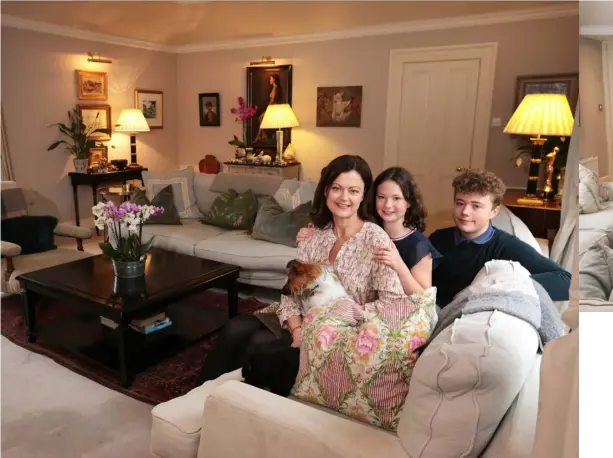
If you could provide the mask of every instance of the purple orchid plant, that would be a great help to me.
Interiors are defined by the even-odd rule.
[[[158,215],[164,212],[163,208],[150,205],[140,205],[130,202],[124,202],[117,208],[112,201],[98,203],[92,209],[95,219],[95,224],[98,229],[109,228],[114,243],[109,242],[99,243],[102,252],[113,260],[121,262],[131,262],[142,261],[150,250],[152,246],[154,238],[150,239],[146,244],[142,244],[142,224],[152,216]]]
[[[241,141],[235,134],[234,139],[228,142],[229,144],[238,148],[246,148],[245,139],[245,124],[247,120],[254,116],[257,112],[258,107],[255,105],[248,106],[244,98],[241,95],[238,99],[238,107],[231,108],[230,112],[235,116],[235,122],[242,124],[242,134],[243,140]]]

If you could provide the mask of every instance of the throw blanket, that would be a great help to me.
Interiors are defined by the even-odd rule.
[[[474,280],[472,284],[457,294],[452,302],[439,311],[438,322],[430,338],[430,342],[444,329],[463,315],[487,311],[499,311],[514,316],[527,322],[535,328],[539,334],[541,351],[546,343],[553,339],[562,335],[564,327],[562,320],[549,295],[541,285],[530,278],[530,273],[517,262],[495,260],[487,263]]]

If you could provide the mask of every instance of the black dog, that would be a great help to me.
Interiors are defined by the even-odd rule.
[[[292,348],[284,339],[272,343],[254,348],[248,355],[242,369],[242,374],[244,378],[244,382],[256,387],[266,390],[278,395],[285,397],[289,396],[296,379],[299,368],[299,348]]]

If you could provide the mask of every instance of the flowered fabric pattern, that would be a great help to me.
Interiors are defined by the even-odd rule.
[[[204,223],[219,227],[236,230],[241,229],[251,230],[255,221],[258,209],[258,203],[257,198],[251,190],[238,194],[233,188],[225,192],[220,194],[214,201],[209,212],[200,220]]]

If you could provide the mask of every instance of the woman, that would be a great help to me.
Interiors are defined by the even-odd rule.
[[[278,74],[272,74],[269,79],[269,83],[271,86],[271,92],[270,90],[268,105],[282,103],[283,99],[280,78]],[[254,142],[262,141],[268,138],[266,131],[260,128],[254,140]],[[258,118],[258,125],[261,125],[264,116],[266,111],[267,106]]]
[[[372,184],[372,173],[367,163],[359,156],[345,155],[336,158],[324,169],[315,192],[311,217],[314,227],[314,235],[298,245],[297,260],[332,264],[342,283],[353,298],[365,310],[375,312],[406,297],[398,277],[389,266],[374,261],[375,248],[391,245],[391,240],[382,228],[371,222],[364,199]],[[200,383],[216,378],[224,373],[240,368],[250,352],[257,352],[276,344],[298,348],[302,338],[302,311],[299,303],[289,296],[282,296],[276,311],[278,320],[270,320],[271,314],[240,316],[232,320],[222,332],[218,343],[212,350],[202,369]]]

